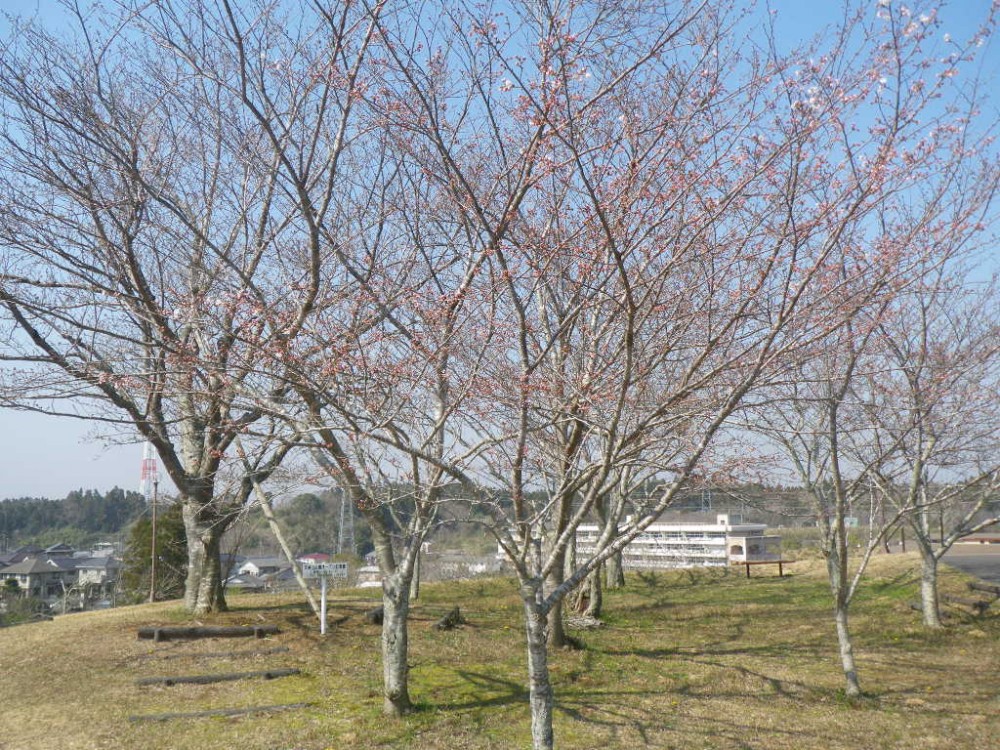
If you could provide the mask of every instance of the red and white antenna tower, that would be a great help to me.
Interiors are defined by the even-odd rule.
[[[158,482],[158,466],[155,452],[151,443],[148,440],[144,445],[141,466],[140,487],[140,491],[147,500],[151,501]]]

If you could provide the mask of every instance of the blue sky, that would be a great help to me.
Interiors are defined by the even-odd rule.
[[[75,419],[64,419],[8,410],[0,410],[0,498],[28,496],[63,497],[73,489],[84,488],[107,490],[117,485],[127,490],[138,490],[142,446],[108,446],[98,436],[93,426]],[[9,24],[3,14],[36,16],[48,23],[58,22],[60,10],[55,0],[0,0],[0,36],[8,34]]]
[[[71,490],[83,487],[106,490],[116,485],[128,489],[138,489],[142,445],[106,446],[91,426],[78,420],[62,419],[0,409],[0,498],[24,496],[64,497]],[[814,35],[823,25],[837,19],[841,6],[840,0],[772,0],[770,5],[778,11],[777,25],[780,43],[791,46]],[[990,5],[992,0],[957,0],[941,11],[943,30],[957,39],[967,38]],[[0,12],[16,15],[36,15],[46,23],[58,24],[59,8],[56,0],[0,0]],[[984,63],[988,70],[1000,73],[1000,44],[994,41],[987,46]],[[0,34],[5,36],[9,29],[6,19],[0,15]],[[93,3],[83,0],[80,5],[91,7]],[[877,0],[869,0],[874,9]]]

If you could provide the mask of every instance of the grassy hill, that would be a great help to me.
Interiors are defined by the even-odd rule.
[[[212,750],[300,750],[383,747],[442,748],[522,748],[530,745],[520,608],[512,581],[493,580],[424,586],[411,622],[411,690],[419,712],[398,722],[380,716],[379,629],[363,620],[378,592],[355,590],[337,592],[330,608],[330,631],[325,639],[300,597],[232,597],[232,612],[204,619],[205,624],[278,624],[284,632],[270,639],[155,643],[135,639],[138,626],[192,623],[175,602],[58,617],[53,621],[0,630],[0,749],[157,748]],[[800,561],[785,578],[706,571],[630,576],[628,588],[607,598],[607,628],[579,634],[586,648],[553,654],[557,745],[564,748],[751,748],[765,750],[985,747],[983,737],[1000,737],[1000,611],[981,617],[957,614],[946,633],[926,633],[906,602],[916,598],[915,557],[896,555],[877,559],[855,609],[856,647],[865,699],[854,703],[843,698],[825,581],[818,561]],[[136,678],[259,670],[298,667],[303,674],[282,679],[140,688]],[[305,702],[306,707],[275,714],[131,723],[129,716]],[[442,634],[430,626],[457,602],[470,624]],[[948,572],[944,586],[967,596],[961,575]],[[288,647],[288,651],[258,655],[217,655]]]

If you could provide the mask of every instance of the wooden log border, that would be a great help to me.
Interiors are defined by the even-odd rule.
[[[968,586],[970,590],[979,591],[989,593],[1000,598],[1000,585],[991,584],[984,582],[975,581],[969,583]]]
[[[989,609],[992,602],[964,597],[962,597],[946,594],[941,594],[942,601],[953,606],[963,606],[975,611],[978,615],[982,615]]]
[[[251,637],[259,638],[280,633],[280,629],[273,625],[265,625],[261,626],[199,626],[177,627],[151,627],[139,628],[137,632],[139,639],[151,639],[157,642],[168,640],[212,638]]]
[[[300,674],[300,670],[296,668],[284,668],[267,670],[238,673],[225,673],[209,675],[197,675],[141,678],[136,679],[135,683],[142,686],[157,685],[173,686],[179,684],[210,684],[214,683],[259,678],[267,680],[274,679]]]

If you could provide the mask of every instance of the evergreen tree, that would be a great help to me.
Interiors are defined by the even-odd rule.
[[[156,600],[179,598],[184,595],[187,560],[187,544],[180,504],[173,504],[160,510],[157,518],[156,539]],[[122,579],[125,597],[136,602],[148,598],[150,590],[152,543],[152,525],[150,516],[144,516],[132,525],[123,561]]]

